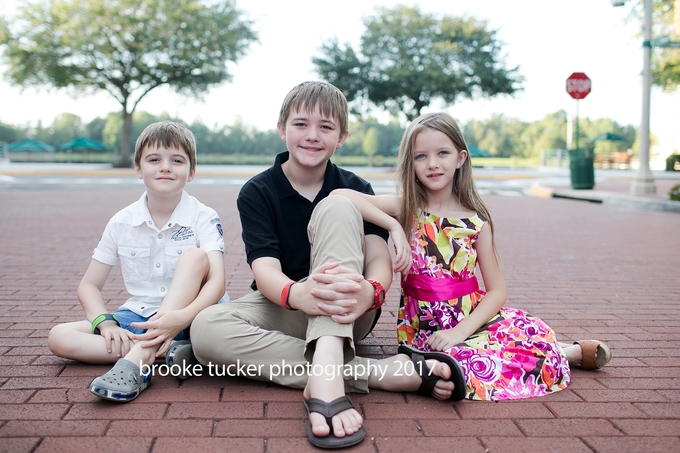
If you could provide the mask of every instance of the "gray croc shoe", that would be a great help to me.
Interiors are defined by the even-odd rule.
[[[185,380],[193,376],[191,372],[194,366],[199,363],[194,354],[193,351],[190,340],[180,340],[173,343],[166,354],[166,364],[172,375],[181,380]]]
[[[95,378],[89,386],[89,390],[94,394],[104,399],[119,402],[128,402],[133,400],[145,389],[150,385],[151,373],[142,375],[139,367],[132,362],[125,359],[119,359],[110,371],[102,376]]]

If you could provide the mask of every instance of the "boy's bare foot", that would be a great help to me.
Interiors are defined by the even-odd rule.
[[[317,340],[314,358],[312,364],[312,373],[303,392],[303,398],[307,401],[313,398],[329,403],[345,395],[342,371],[344,338],[334,337],[322,337]],[[317,412],[310,412],[309,419],[314,435],[320,437],[327,437],[332,431],[335,437],[340,438],[351,435],[359,431],[363,423],[363,419],[356,409],[352,408],[343,411],[332,417],[332,427],[329,427],[324,416]]]
[[[332,417],[332,429],[335,437],[340,438],[351,435],[359,431],[363,423],[363,417],[353,408],[341,412]],[[331,427],[329,427],[324,416],[317,412],[310,412],[309,419],[314,435],[321,437],[327,437],[331,432]],[[326,396],[318,395],[313,398],[329,403],[341,397],[345,396],[343,391],[341,395],[335,396]],[[309,385],[303,390],[303,398],[308,401],[312,398]],[[330,395],[330,392],[325,394]]]

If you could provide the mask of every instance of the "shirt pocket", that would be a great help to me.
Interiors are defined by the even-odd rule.
[[[124,280],[129,281],[146,281],[150,279],[151,275],[151,250],[147,247],[141,247],[121,246],[119,249],[119,253],[121,264],[121,269]]]
[[[174,274],[176,268],[177,262],[184,251],[189,249],[196,248],[196,246],[191,244],[182,244],[184,245],[167,246],[166,244],[165,251],[165,255],[166,275],[172,278]]]

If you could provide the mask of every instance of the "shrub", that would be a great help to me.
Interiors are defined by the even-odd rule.
[[[680,184],[675,184],[677,185],[673,186],[669,192],[669,196],[670,200],[680,201]]]
[[[667,157],[666,162],[666,171],[680,171],[680,154],[672,154]]]

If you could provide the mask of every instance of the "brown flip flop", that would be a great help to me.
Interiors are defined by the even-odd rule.
[[[573,344],[577,344],[581,347],[582,353],[582,364],[576,368],[579,368],[585,370],[596,370],[601,368],[611,360],[611,351],[607,344],[598,340],[581,340],[573,342]]]

